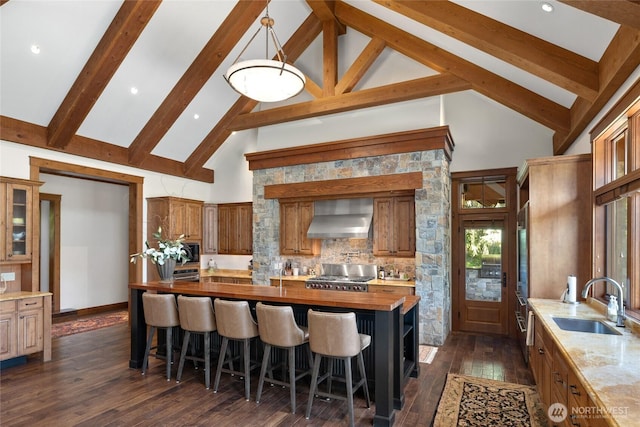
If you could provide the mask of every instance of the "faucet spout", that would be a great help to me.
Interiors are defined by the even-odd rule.
[[[605,277],[594,278],[588,281],[584,286],[582,292],[582,297],[586,299],[588,295],[588,292],[592,285],[595,283],[603,281],[611,284],[616,287],[617,298],[618,302],[618,309],[616,327],[623,327],[625,326],[624,322],[626,318],[624,305],[623,298],[624,293],[623,291],[623,287],[615,280],[605,276]]]

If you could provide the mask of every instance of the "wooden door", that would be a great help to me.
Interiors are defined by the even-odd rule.
[[[185,202],[185,229],[184,233],[187,240],[192,241],[199,241],[202,239],[203,209],[203,205],[200,203]]]
[[[308,255],[313,255],[319,252],[319,245],[320,241],[317,239],[309,239],[307,236],[307,232],[312,221],[314,213],[314,206],[313,202],[300,202],[298,205],[298,227],[299,249],[299,254]]]
[[[230,254],[231,250],[230,244],[231,226],[230,222],[231,214],[231,206],[223,206],[219,205],[218,210],[218,254]]]
[[[463,221],[459,238],[458,250],[462,252],[459,259],[464,261],[464,265],[460,265],[458,269],[458,299],[460,306],[458,311],[460,330],[464,331],[504,335],[508,333],[507,326],[508,309],[507,286],[507,278],[508,260],[506,247],[507,235],[504,222],[499,220],[471,221]]]
[[[393,233],[391,232],[393,224],[393,199],[390,197],[386,197],[382,198],[375,198],[374,201],[374,219],[373,217],[374,227],[373,252],[375,256],[388,256],[392,254],[393,246]]]

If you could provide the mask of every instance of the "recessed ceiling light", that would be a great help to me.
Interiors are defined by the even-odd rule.
[[[549,13],[553,11],[554,9],[553,5],[547,2],[543,2],[541,6],[542,10]]]
[[[138,91],[137,87],[131,87],[130,89],[130,93],[135,95],[139,92]]]
[[[38,54],[40,53],[40,48],[39,46],[34,44],[33,46],[32,44],[30,49],[32,53],[37,55]]]
[[[198,115],[200,114],[194,114],[193,118],[197,120],[197,118],[198,120],[200,116]]]

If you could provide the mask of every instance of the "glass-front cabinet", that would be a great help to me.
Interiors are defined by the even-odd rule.
[[[33,186],[31,185],[14,182],[0,182],[1,187],[0,191],[6,204],[2,208],[2,215],[0,219],[2,226],[2,241],[6,243],[0,248],[0,261],[7,262],[22,262],[32,260],[33,224]]]

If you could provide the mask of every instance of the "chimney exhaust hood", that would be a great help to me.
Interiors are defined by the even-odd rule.
[[[307,232],[307,237],[315,239],[338,238],[359,238],[364,239],[368,238],[373,215],[373,198],[355,198],[351,199],[321,200],[314,202],[314,216]]]

